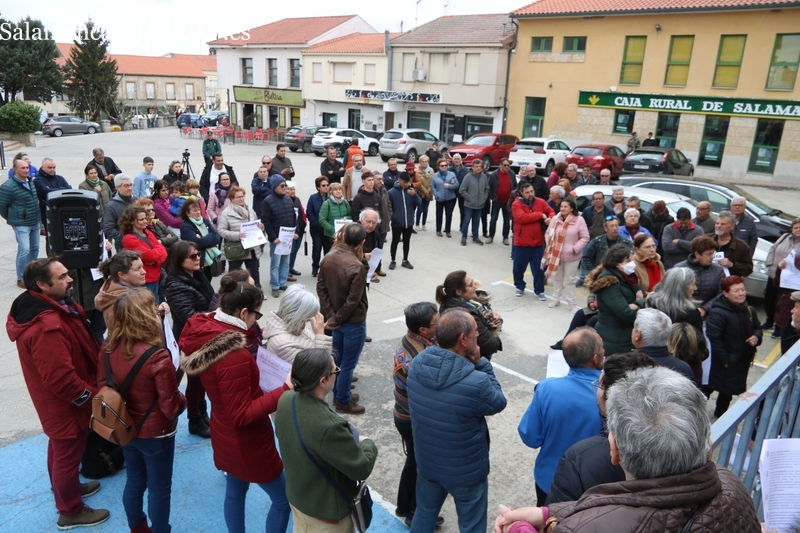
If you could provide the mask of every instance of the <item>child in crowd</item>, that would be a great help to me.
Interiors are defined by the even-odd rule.
[[[479,280],[473,280],[475,286],[476,298],[470,303],[473,303],[487,320],[489,324],[489,328],[494,336],[499,336],[499,334],[502,330],[503,320],[501,316],[493,311],[490,302],[492,298],[492,294],[485,290]]]
[[[200,187],[199,182],[193,179],[188,179],[184,185],[179,182],[172,183],[171,191],[174,191],[171,197],[170,213],[177,217],[183,204],[188,199],[192,199],[197,200],[200,206],[203,219],[208,217],[208,215],[205,203],[199,193]]]
[[[137,174],[134,180],[133,199],[146,198],[151,198],[153,194],[154,185],[158,178],[154,173],[153,175],[154,162],[153,158],[147,156],[143,158],[143,171]]]

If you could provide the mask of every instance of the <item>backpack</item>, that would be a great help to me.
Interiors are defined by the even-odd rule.
[[[90,429],[108,441],[120,445],[125,445],[134,439],[156,405],[158,398],[155,399],[137,426],[128,411],[123,395],[125,391],[149,357],[162,348],[161,346],[155,346],[144,352],[139,358],[120,386],[115,383],[110,365],[110,353],[105,349],[105,366],[107,385],[101,388],[92,400],[92,413],[90,421]]]

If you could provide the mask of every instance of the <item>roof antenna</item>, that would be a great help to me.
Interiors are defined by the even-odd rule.
[[[419,5],[422,0],[416,0],[415,22],[415,29],[418,25],[418,13]]]

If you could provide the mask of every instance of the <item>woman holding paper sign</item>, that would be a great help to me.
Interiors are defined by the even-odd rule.
[[[302,285],[291,285],[280,299],[279,306],[276,311],[268,313],[266,317],[266,322],[263,332],[267,350],[289,363],[293,363],[296,355],[302,350],[312,348],[324,348],[330,351],[332,344],[332,337],[324,335],[324,328],[325,320],[320,311],[320,305],[317,296],[309,291]]]
[[[290,507],[286,496],[283,464],[275,446],[275,439],[268,416],[276,411],[279,399],[284,392],[292,388],[289,375],[282,387],[265,393],[259,388],[259,372],[256,362],[246,347],[248,331],[261,316],[260,310],[264,297],[262,291],[254,286],[225,277],[221,281],[223,294],[217,311],[207,314],[197,314],[190,318],[178,343],[184,354],[180,365],[190,376],[199,377],[212,403],[211,440],[215,466],[226,474],[226,491],[224,503],[224,517],[229,533],[243,533],[245,529],[245,497],[250,484],[255,483],[269,495],[271,506],[266,521],[266,533],[285,533],[290,515]]]
[[[331,183],[329,187],[329,194],[328,198],[322,205],[319,216],[319,221],[324,233],[329,249],[332,245],[336,231],[336,220],[351,220],[351,210],[349,202],[344,198],[343,191],[341,184]]]
[[[260,259],[263,253],[263,247],[259,246],[246,250],[249,254],[246,259],[234,259],[227,257],[236,247],[230,245],[240,243],[245,234],[240,232],[241,223],[259,221],[258,225],[263,231],[263,225],[254,211],[245,201],[246,192],[242,187],[232,186],[228,195],[229,203],[219,216],[217,224],[217,229],[220,235],[224,240],[223,255],[229,263],[229,272],[240,269],[243,263],[250,273],[256,286],[260,288]]]

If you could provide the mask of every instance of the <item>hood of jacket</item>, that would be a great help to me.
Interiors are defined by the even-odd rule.
[[[131,288],[116,282],[108,279],[103,285],[95,298],[95,308],[100,311],[104,311],[112,306],[119,296],[131,290]]]
[[[215,320],[215,313],[202,314],[194,314],[187,322],[180,337],[180,347],[182,351],[180,366],[188,375],[198,375],[209,368],[213,364],[222,359],[235,350],[246,347],[247,341],[247,332],[231,325]]]
[[[621,277],[615,273],[607,270],[601,265],[590,272],[586,277],[584,283],[585,286],[590,292],[595,293],[614,284],[620,283]]]
[[[417,381],[427,388],[434,390],[441,390],[460,382],[468,375],[475,371],[475,365],[465,357],[435,345],[433,345],[424,350],[434,357],[415,359],[415,370]]]
[[[268,312],[265,317],[265,325],[263,329],[263,337],[265,342],[275,336],[283,334],[290,334],[284,321],[274,312]]]
[[[11,341],[14,342],[30,327],[36,323],[34,319],[44,313],[51,313],[55,314],[59,312],[60,307],[58,303],[39,293],[29,291],[25,291],[16,298],[12,304],[9,314],[9,319],[7,322],[7,332]]]

